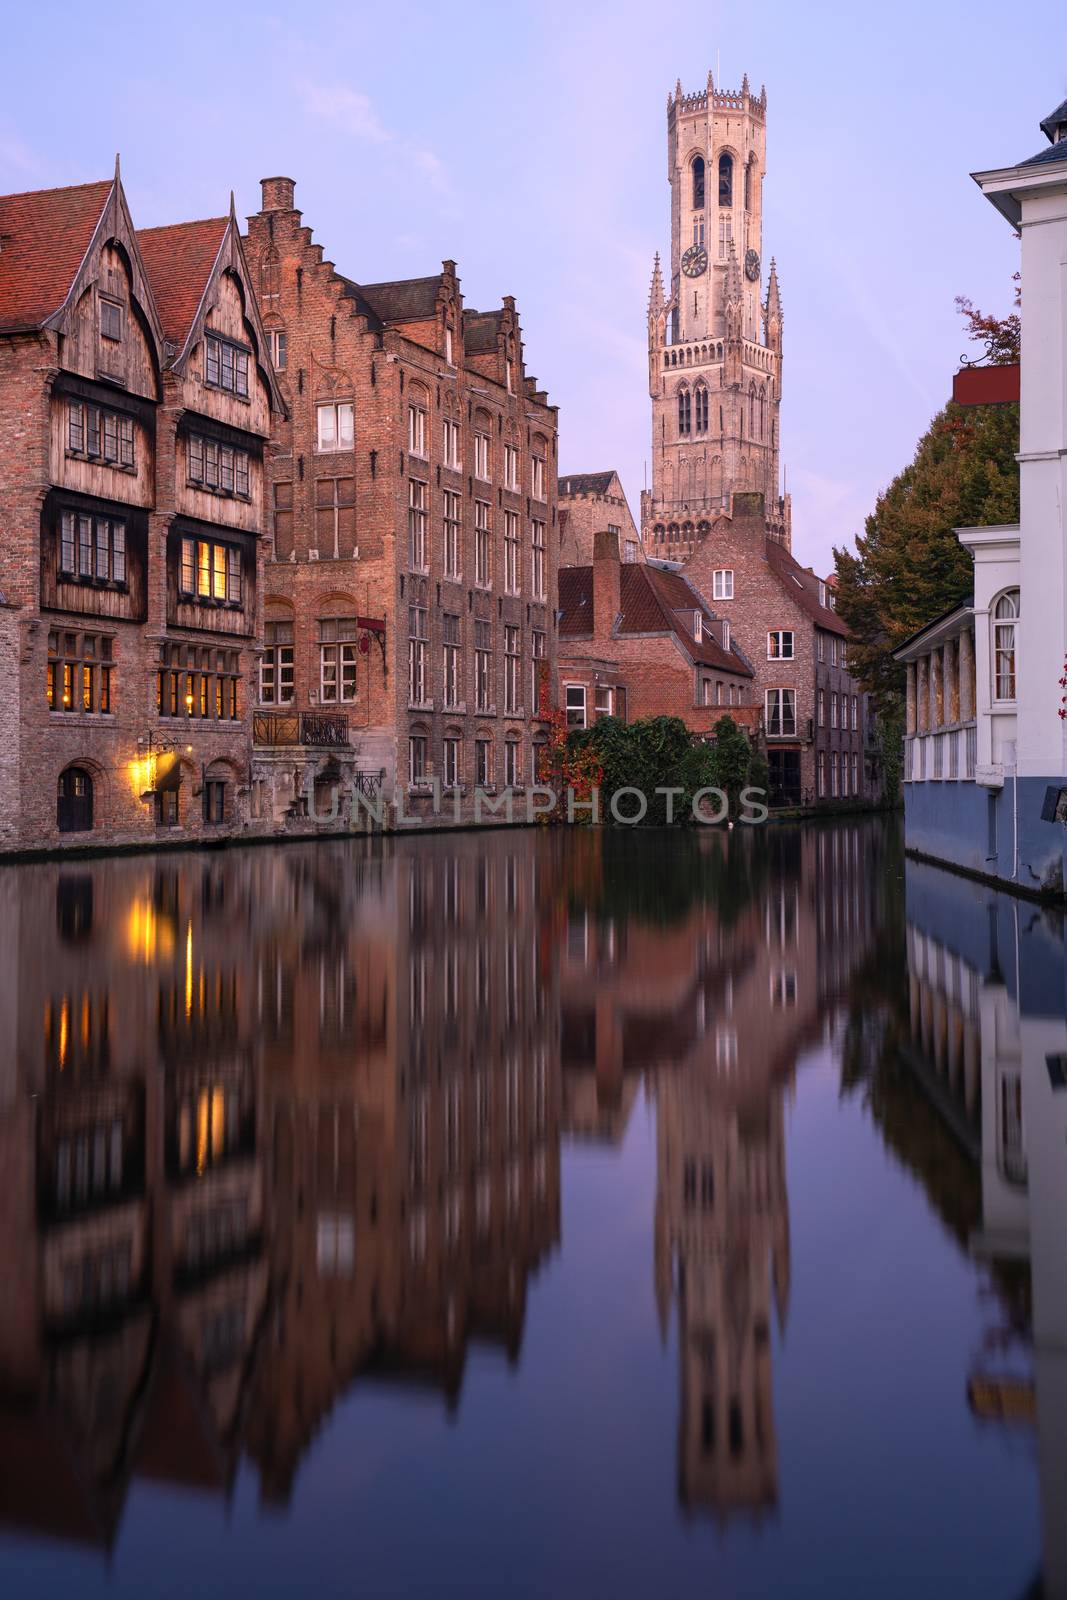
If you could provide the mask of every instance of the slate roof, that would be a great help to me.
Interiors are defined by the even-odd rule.
[[[669,573],[642,563],[620,564],[620,634],[674,633],[693,662],[751,678],[752,670],[733,646],[728,653],[707,634],[698,644],[679,612],[700,610],[710,627],[715,617],[682,574]],[[561,639],[590,637],[593,632],[593,568],[589,566],[560,567],[558,577]]]
[[[437,296],[443,281],[443,275],[439,273],[428,277],[371,284],[357,284],[349,281],[351,289],[367,304],[382,323],[428,319],[436,315]]]
[[[112,191],[113,179],[87,184],[0,197],[0,331],[37,328],[62,307]]]
[[[1067,123],[1067,98],[1065,98],[1054,111],[1040,123],[1041,128],[1051,143],[1055,138],[1057,128]]]
[[[495,351],[503,312],[497,311],[482,313],[475,311],[464,311],[464,346],[467,354],[491,353]]]
[[[766,555],[770,568],[783,590],[819,627],[847,638],[850,630],[833,609],[819,602],[819,578],[801,566],[782,544],[772,539],[766,539]]]
[[[176,224],[138,231],[137,238],[166,339],[181,349],[184,345],[199,306],[226,229],[228,218],[223,217]]]
[[[1056,162],[1067,162],[1067,139],[1063,139],[1057,143],[1049,145],[1046,149],[1020,163],[1021,167],[1049,164]]]
[[[613,480],[617,475],[614,469],[602,472],[573,474],[558,478],[558,488],[560,496],[570,496],[584,494],[606,494]]]

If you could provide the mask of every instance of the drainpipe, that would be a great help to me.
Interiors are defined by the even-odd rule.
[[[1013,864],[1012,881],[1017,881],[1019,856],[1018,845],[1018,803],[1017,780],[1017,758],[1013,765],[1012,773],[1013,793]]]

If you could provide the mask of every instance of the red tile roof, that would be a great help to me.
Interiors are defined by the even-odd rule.
[[[788,551],[777,540],[767,539],[766,544],[766,556],[771,570],[784,590],[819,627],[844,637],[849,637],[849,629],[833,609],[820,603],[819,591],[820,580],[815,574],[802,567]]]
[[[181,349],[184,345],[222,242],[229,218],[223,217],[188,222],[138,231],[137,238],[166,339]]]
[[[63,306],[109,197],[113,179],[82,185],[0,197],[0,330],[11,331],[38,327]]]
[[[717,621],[697,592],[682,575],[641,563],[623,563],[620,567],[620,635],[673,633],[693,662],[751,677],[752,670],[733,647],[727,653],[707,631],[698,643],[680,612],[686,612],[689,618],[698,609],[710,629]],[[560,567],[558,576],[560,617],[559,632],[561,639],[587,637],[593,635],[593,568],[589,566]]]

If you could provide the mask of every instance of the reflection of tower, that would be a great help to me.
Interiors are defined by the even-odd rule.
[[[777,1456],[772,1406],[770,1319],[772,1292],[780,1325],[784,1323],[789,1289],[789,1234],[781,1094],[776,1087],[750,1098],[717,1088],[713,1077],[666,1073],[657,1092],[658,1178],[656,1221],[656,1285],[661,1318],[665,1323],[673,1284],[677,1292],[682,1396],[679,1430],[679,1493],[686,1507],[712,1507],[723,1516],[739,1510],[758,1512],[776,1502]]]

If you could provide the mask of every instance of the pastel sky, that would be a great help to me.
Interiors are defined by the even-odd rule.
[[[301,6],[184,0],[182,6],[40,0],[5,15],[5,91],[0,111],[0,193],[106,177],[118,148],[135,221],[140,227],[220,212],[234,188],[239,215],[258,208],[260,176],[292,175],[305,220],[342,272],[365,281],[428,274],[455,257],[468,304],[487,307],[514,293],[525,333],[527,364],[559,405],[563,472],[618,467],[636,513],[650,436],[644,315],[653,253],[669,243],[664,111],[670,86],[702,87],[710,66],[724,87],[766,83],[769,102],[764,258],[777,257],[785,311],[783,457],[794,502],[794,548],[803,561],[828,571],[833,544],[849,541],[946,396],[964,341],[952,300],[959,293],[998,313],[1009,309],[1018,242],[971,182],[968,172],[1024,158],[1044,145],[1036,123],[1067,94],[1067,9],[1035,0],[904,0],[882,7],[800,0],[523,3],[369,4],[323,0]]]

